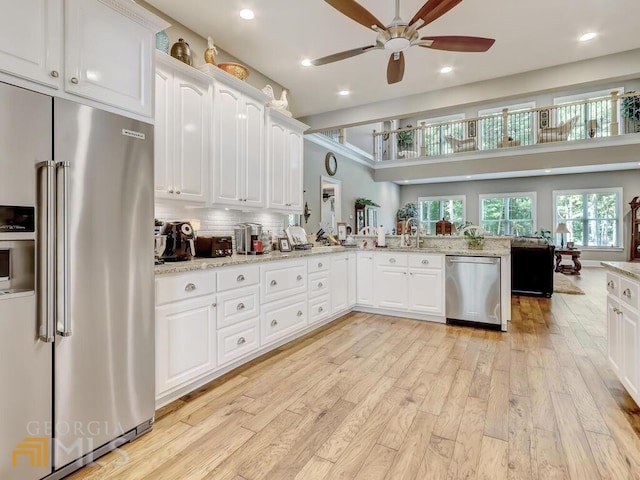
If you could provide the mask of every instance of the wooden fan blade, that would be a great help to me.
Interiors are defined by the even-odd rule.
[[[486,52],[495,43],[495,39],[478,37],[460,36],[437,36],[435,37],[421,37],[421,41],[431,42],[431,45],[423,44],[419,44],[419,46],[439,50],[462,52]]]
[[[431,23],[445,14],[460,3],[463,1],[461,0],[428,0],[414,16],[408,24],[412,25],[419,20],[422,19],[424,22],[419,28]]]
[[[366,27],[370,28],[375,25],[382,29],[386,27],[372,14],[365,8],[363,7],[354,0],[324,0],[330,5],[346,16]]]
[[[377,49],[382,48],[374,45],[358,48],[349,50],[327,56],[311,61],[311,64],[315,66],[323,65],[348,58],[373,50]]]
[[[387,73],[387,78],[388,84],[392,84],[400,82],[403,78],[405,67],[405,61],[403,52],[399,52],[398,58],[396,60],[395,57],[396,53],[392,53],[389,60],[388,64]]]

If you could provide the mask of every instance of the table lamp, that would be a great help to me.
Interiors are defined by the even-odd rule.
[[[596,134],[596,132],[599,127],[598,121],[594,119],[587,121],[587,126],[588,134],[590,138],[594,138]]]
[[[567,227],[566,223],[562,222],[559,222],[556,229],[556,234],[561,234],[561,248],[564,248],[564,234],[570,233],[569,229]]]

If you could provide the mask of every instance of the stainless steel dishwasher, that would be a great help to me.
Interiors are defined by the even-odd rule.
[[[466,322],[474,322],[501,326],[500,277],[500,258],[476,256],[447,256],[445,265],[446,287],[446,316],[447,320]]]

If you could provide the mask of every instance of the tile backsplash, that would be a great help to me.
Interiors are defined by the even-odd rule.
[[[196,220],[200,222],[200,229],[196,232],[200,235],[231,236],[235,247],[234,229],[239,223],[250,222],[263,224],[263,230],[274,236],[284,236],[285,215],[262,211],[250,212],[245,212],[237,210],[195,208],[169,202],[160,202],[156,200],[155,209],[155,218],[164,221],[191,221]]]

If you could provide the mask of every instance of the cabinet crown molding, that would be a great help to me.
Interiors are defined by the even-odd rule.
[[[132,0],[98,0],[102,3],[117,11],[127,17],[146,27],[156,33],[169,27],[171,24],[137,4]]]
[[[279,110],[271,108],[267,108],[268,115],[279,123],[284,124],[302,133],[311,127],[299,121],[280,112]]]
[[[265,105],[270,98],[265,93],[228,73],[224,71],[216,66],[209,64],[204,64],[197,68],[199,70],[212,78],[221,82],[261,102]]]

